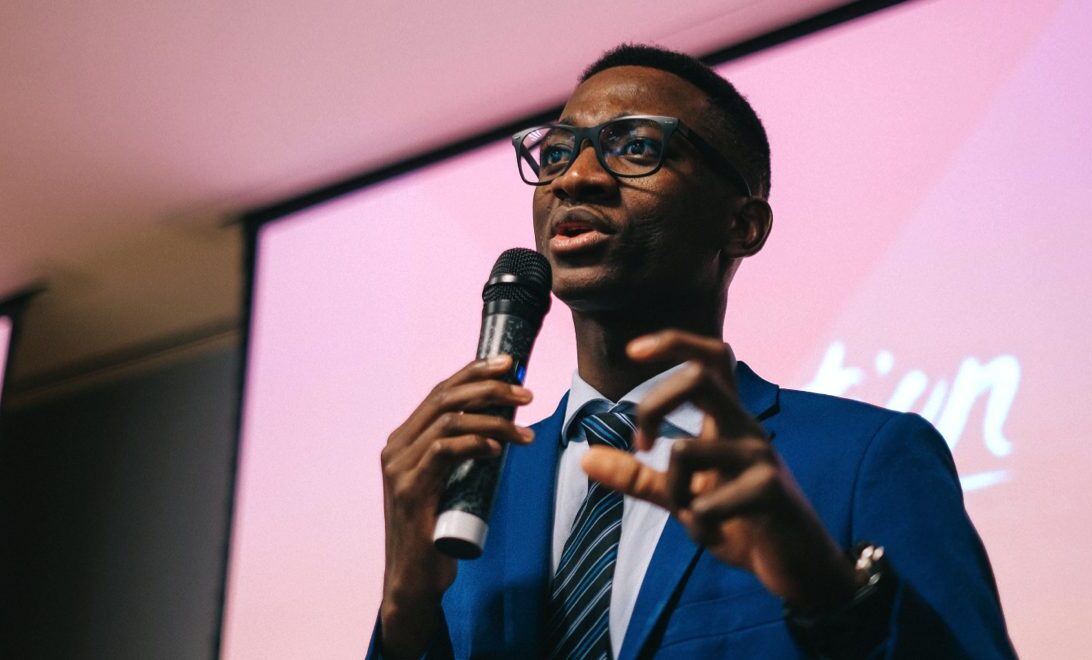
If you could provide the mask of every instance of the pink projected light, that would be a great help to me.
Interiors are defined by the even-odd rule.
[[[1073,616],[1092,610],[1092,575],[1043,558],[1090,547],[1092,496],[1084,484],[1092,467],[1092,409],[1078,397],[1092,390],[1092,357],[1087,350],[1092,264],[1085,253],[1092,240],[1092,133],[1084,128],[1092,111],[1092,65],[1086,55],[1092,5],[1074,1],[910,3],[721,67],[759,109],[772,141],[774,233],[764,251],[744,265],[730,295],[726,335],[740,357],[772,381],[921,413],[940,429],[954,452],[970,512],[991,554],[1013,640],[1027,657],[1078,657],[1092,645],[1092,629],[1070,625]],[[361,657],[376,618],[382,578],[383,524],[378,454],[387,437],[432,386],[471,358],[477,336],[481,285],[498,253],[512,246],[531,247],[530,189],[519,181],[510,144],[498,143],[287,217],[261,229],[223,640],[224,657]],[[530,363],[528,382],[537,399],[518,419],[527,424],[550,413],[567,387],[575,364],[571,324],[565,306],[556,301]]]
[[[7,361],[7,356],[9,348],[13,325],[10,317],[4,316],[0,316],[0,394],[2,394]]]

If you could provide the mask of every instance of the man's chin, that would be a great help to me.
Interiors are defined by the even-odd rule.
[[[632,302],[633,294],[636,288],[631,286],[623,286],[619,283],[601,275],[596,276],[570,277],[568,273],[560,274],[555,271],[553,283],[553,294],[573,311],[583,312],[604,311],[623,308]]]

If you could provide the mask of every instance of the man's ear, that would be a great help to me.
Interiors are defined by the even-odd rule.
[[[757,197],[750,197],[740,203],[730,221],[723,247],[725,255],[732,258],[740,258],[750,256],[761,250],[767,239],[772,227],[772,210],[767,201]]]

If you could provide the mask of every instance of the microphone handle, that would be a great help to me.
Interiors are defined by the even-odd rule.
[[[501,471],[508,451],[507,444],[502,444],[501,454],[493,458],[466,460],[456,466],[449,479],[442,497],[433,541],[438,550],[456,559],[476,559],[482,554],[488,530],[488,522]],[[510,355],[513,361],[512,368],[500,379],[511,384],[523,384],[527,363],[536,337],[541,327],[541,317],[537,322],[528,320],[521,315],[493,311],[507,306],[488,302],[484,308],[477,357],[482,359],[502,354]],[[509,420],[514,418],[515,408],[508,406],[497,406],[473,412],[497,416]]]

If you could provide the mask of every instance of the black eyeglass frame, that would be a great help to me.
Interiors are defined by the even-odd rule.
[[[564,174],[573,164],[586,139],[592,146],[598,161],[604,170],[617,177],[635,178],[653,175],[663,166],[668,145],[673,134],[677,132],[693,144],[703,156],[717,164],[739,189],[748,197],[752,196],[751,188],[737,168],[721,152],[675,117],[648,115],[628,115],[615,118],[595,126],[579,127],[557,122],[528,128],[513,135],[512,140],[517,160],[517,168],[524,183],[535,186],[546,185]],[[617,172],[607,164],[600,141],[600,137],[604,129],[614,123],[628,120],[648,120],[657,123],[663,131],[663,149],[655,166],[647,172],[639,174],[628,174]],[[522,163],[526,162],[537,176],[540,166],[522,145],[525,137],[534,130],[561,128],[573,132],[576,151],[563,169],[553,176],[545,180],[531,181],[524,174]]]

